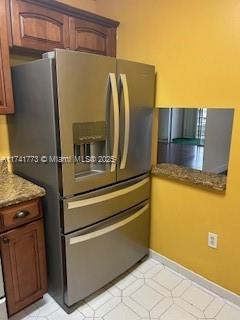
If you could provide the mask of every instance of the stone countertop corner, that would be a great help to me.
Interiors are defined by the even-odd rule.
[[[8,168],[8,164],[6,160],[0,160],[0,208],[1,208],[27,201],[40,197],[42,197],[47,193],[43,188],[36,185],[31,182],[11,173],[9,173]]]

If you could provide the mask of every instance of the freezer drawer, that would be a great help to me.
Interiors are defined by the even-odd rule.
[[[6,305],[6,300],[7,299],[4,298],[0,299],[0,320],[6,320],[8,319]]]
[[[149,237],[149,204],[145,202],[144,206],[137,207],[126,213],[121,214],[114,218],[108,219],[107,222],[101,223],[94,227],[88,228],[81,232],[78,232],[65,236],[66,258],[66,280],[65,303],[68,307],[85,298],[92,293],[96,291],[121,274],[140,260],[148,253]]]
[[[63,204],[64,210],[64,233],[68,233],[91,225],[128,209],[148,199],[149,199],[150,189],[150,178],[146,178],[142,180],[135,179],[130,183],[123,183],[117,186],[105,188],[104,189],[89,193],[86,195],[75,197],[65,200]]]

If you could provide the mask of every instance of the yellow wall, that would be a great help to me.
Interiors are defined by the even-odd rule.
[[[96,13],[97,8],[96,7],[96,0],[59,0],[59,2],[61,2],[74,7],[74,6],[81,9],[88,11],[92,11],[90,12]]]
[[[121,24],[119,30],[118,53],[120,57],[156,64],[158,75],[156,106],[231,106],[236,107],[227,191],[225,195],[221,195],[160,178],[153,178],[152,185],[152,202],[151,247],[158,252],[176,261],[227,288],[240,294],[240,198],[239,194],[240,186],[240,107],[240,58],[240,4],[238,0],[203,0],[199,1],[187,0],[121,0],[103,0],[97,1],[98,9],[101,13],[120,20]],[[208,231],[219,233],[219,250],[214,250],[207,247],[207,235]]]
[[[226,106],[237,105],[240,100],[239,80],[240,76],[239,70],[240,66],[240,61],[237,57],[240,50],[240,34],[239,30],[240,24],[240,4],[238,0],[203,0],[199,1],[183,0],[126,0],[118,1],[98,0],[97,5],[98,11],[121,21],[119,32],[118,53],[119,57],[127,57],[135,60],[153,63],[157,66],[158,78],[157,105],[185,105],[192,106],[197,105]]]
[[[0,158],[3,157],[8,156],[9,154],[9,150],[8,137],[7,132],[6,117],[0,115]]]

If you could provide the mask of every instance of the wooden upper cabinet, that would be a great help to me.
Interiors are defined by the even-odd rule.
[[[9,57],[9,46],[7,25],[6,12],[7,4],[6,0],[0,0],[0,114],[8,114],[14,112],[14,106],[12,90],[12,86],[10,66]]]
[[[63,4],[57,1],[41,0],[9,0],[10,4],[10,21],[12,38],[10,44],[15,48],[29,49],[42,52],[52,51],[55,48],[64,48],[112,56],[116,56],[116,30],[119,24],[118,22],[75,8]]]
[[[65,48],[69,47],[69,25],[68,16],[64,14],[27,1],[21,0],[11,0],[11,13],[12,35],[12,46],[28,48],[35,50],[46,51],[50,51],[56,48]]]
[[[77,18],[71,17],[69,18],[70,40],[70,49],[75,50],[105,55],[112,56],[116,56],[116,29],[105,26],[95,23],[84,20]]]

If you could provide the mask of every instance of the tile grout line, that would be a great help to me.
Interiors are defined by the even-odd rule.
[[[106,320],[107,316],[122,304],[123,306],[132,311],[139,319],[144,319],[148,320],[152,319],[157,320],[161,320],[168,311],[174,306],[179,309],[179,314],[181,313],[180,310],[197,320],[217,320],[218,316],[227,304],[233,311],[229,310],[229,316],[236,308],[236,312],[240,314],[240,310],[239,306],[228,300],[222,297],[218,294],[205,287],[186,276],[182,277],[180,272],[174,270],[172,271],[170,267],[155,259],[156,263],[149,270],[147,265],[145,272],[137,270],[137,268],[132,269],[125,273],[119,281],[124,280],[126,276],[131,275],[134,280],[123,289],[120,289],[117,285],[117,281],[111,282],[111,286],[106,285],[99,295],[107,293],[109,294],[106,301],[103,299],[98,301],[98,294],[88,301],[84,300],[84,304],[80,307],[84,306],[90,310],[93,315],[87,317],[77,309],[79,316],[83,317],[82,320],[94,320],[101,319]],[[38,306],[36,302],[31,313],[37,313],[33,316],[29,315],[23,309],[23,316],[22,320],[49,320],[52,318],[53,314],[58,312],[61,307],[47,314],[48,307],[54,303],[57,304],[54,300],[46,302],[47,298],[43,300],[45,304]],[[145,307],[140,303],[146,294],[142,288],[145,286],[154,291],[158,295],[153,297],[152,303],[157,297],[161,300],[157,302],[149,309]],[[164,278],[166,284],[170,286],[174,282],[174,275],[179,276],[180,282],[171,289],[166,287],[154,279],[165,270],[169,271],[173,276],[168,278]],[[191,303],[183,297],[186,292],[194,286],[197,288],[196,294],[193,299],[194,303]],[[213,309],[214,318],[207,318],[206,311],[217,299],[221,299],[223,301],[223,305],[219,308],[222,302],[221,301],[215,305],[215,309]],[[173,296],[173,291],[182,285],[185,280],[190,280],[190,285],[185,289],[183,284],[184,290],[177,296]],[[201,299],[201,292],[210,296],[210,302],[202,309],[200,308],[208,299],[203,296],[203,300],[198,303],[199,296]],[[151,317],[152,310],[153,310],[166,299],[170,299],[165,304],[163,303],[155,313],[159,317]],[[77,320],[78,316],[71,317],[71,315],[66,314],[66,316],[59,316],[59,320],[64,319]],[[141,293],[139,302],[131,296],[141,289],[143,290]],[[130,289],[126,296],[123,296],[123,292],[132,286],[136,285],[137,281],[139,286],[132,291]],[[96,303],[102,302],[99,307],[93,308],[89,303],[96,298]],[[165,294],[168,292],[171,296],[166,296],[155,289],[154,285],[165,290]],[[109,291],[112,286],[116,288],[116,296],[111,292]],[[96,316],[98,310],[105,307],[102,311],[101,316]],[[164,267],[155,273],[154,268],[159,266]],[[46,307],[46,310],[42,312],[48,315],[41,316],[41,309]],[[121,318],[121,314],[117,311],[116,316]],[[198,312],[197,311],[201,312],[202,317],[197,316]],[[145,263],[154,259],[153,258],[142,262]],[[133,273],[139,271],[139,277]],[[175,299],[179,299],[179,304],[175,302]],[[187,304],[185,305],[181,306],[181,301]],[[151,299],[146,305],[151,305]],[[189,312],[189,307],[195,308],[195,312],[192,308]],[[175,314],[178,309],[173,309]],[[53,305],[50,309],[56,308]],[[16,318],[15,320],[20,320],[20,318]],[[187,296],[191,298],[191,294]],[[114,304],[114,299],[117,299]],[[111,307],[107,306],[109,303]],[[149,284],[152,283],[153,287]],[[170,304],[166,309],[169,302]]]

